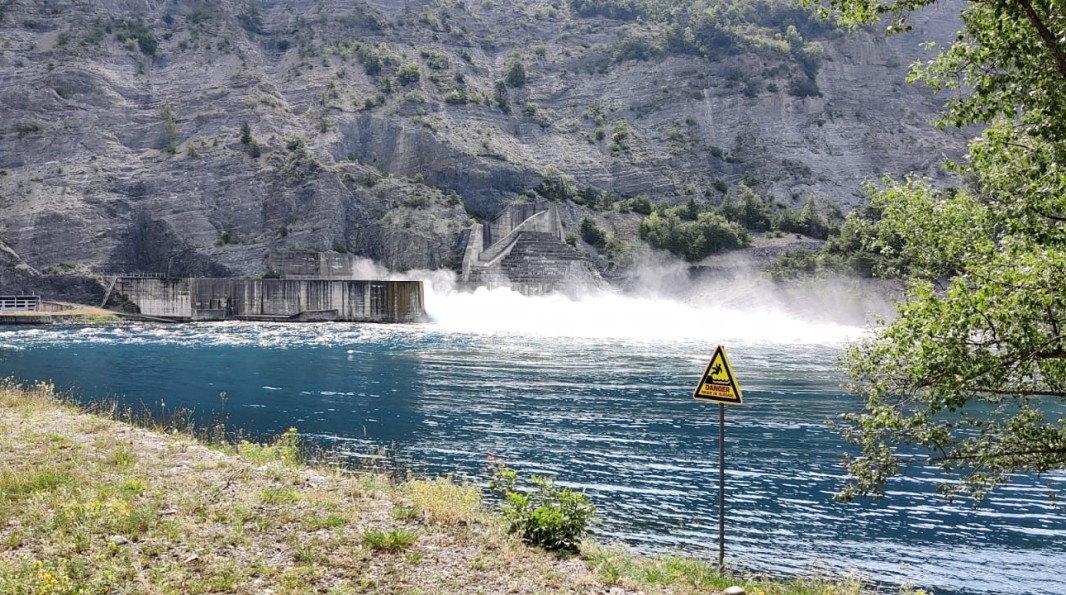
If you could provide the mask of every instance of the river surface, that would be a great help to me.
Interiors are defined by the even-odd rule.
[[[936,473],[917,469],[892,485],[889,497],[879,502],[834,503],[831,496],[841,487],[843,442],[825,426],[827,419],[859,407],[855,398],[842,393],[835,361],[859,328],[801,321],[773,309],[745,310],[611,296],[578,301],[484,291],[426,300],[435,322],[420,325],[280,324],[242,323],[81,327],[0,327],[0,376],[51,381],[85,399],[114,398],[158,409],[192,408],[203,417],[221,416],[247,435],[267,438],[290,427],[358,458],[386,446],[418,472],[453,473],[483,481],[489,455],[524,473],[552,473],[561,485],[585,489],[598,508],[597,539],[624,542],[643,552],[677,551],[717,560],[718,406],[694,401],[690,395],[717,343],[726,344],[745,402],[727,409],[727,561],[767,574],[838,574],[854,571],[871,582],[917,585],[936,593],[1066,593],[1066,512],[1049,507],[1048,488],[1066,490],[1066,476],[1018,477],[978,510],[935,497]]]

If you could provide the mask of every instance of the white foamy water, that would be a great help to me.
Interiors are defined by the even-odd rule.
[[[600,292],[574,298],[558,294],[530,297],[508,289],[479,289],[473,292],[440,291],[431,287],[426,296],[426,308],[435,326],[445,331],[480,334],[502,333],[544,337],[572,337],[594,339],[631,339],[643,341],[710,340],[722,342],[734,340],[795,344],[840,343],[859,337],[863,329],[854,326],[806,321],[782,309],[771,306],[755,306],[744,308],[715,304],[712,298],[701,302],[664,298],[631,296],[616,292]]]

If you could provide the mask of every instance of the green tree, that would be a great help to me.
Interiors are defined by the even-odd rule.
[[[734,219],[750,230],[757,231],[765,231],[770,228],[771,220],[763,197],[744,184],[740,184],[737,189],[740,198],[739,219]]]
[[[1013,473],[1037,473],[1066,467],[1066,333],[1066,172],[1066,16],[1061,3],[1044,0],[994,0],[961,5],[962,30],[952,44],[927,63],[915,66],[910,76],[937,89],[953,90],[940,125],[985,125],[984,132],[971,143],[967,161],[954,166],[972,184],[958,191],[939,191],[919,180],[890,181],[872,192],[874,205],[884,211],[871,244],[887,257],[897,258],[909,283],[907,300],[898,307],[898,317],[851,347],[844,362],[866,404],[863,412],[844,416],[840,430],[862,451],[847,463],[852,478],[841,495],[883,495],[885,483],[909,464],[937,464],[957,480],[940,487],[949,496],[965,492],[976,502]],[[909,12],[932,4],[934,0],[825,0],[846,22],[857,26],[887,17],[889,33],[906,29]]]
[[[829,225],[819,211],[814,201],[811,197],[800,210],[789,209],[781,212],[773,218],[772,227],[778,231],[801,234],[820,239],[826,239],[829,234]]]
[[[729,221],[716,212],[701,212],[696,221],[688,222],[682,221],[675,209],[668,209],[662,213],[654,211],[642,221],[639,227],[640,238],[656,249],[664,249],[691,262],[696,261],[716,252],[744,247],[750,243],[750,236],[739,224]]]
[[[508,59],[505,69],[504,80],[507,86],[514,88],[521,87],[526,83],[527,77],[526,68],[519,55],[515,54]]]
[[[573,200],[580,194],[574,177],[563,172],[553,165],[549,165],[542,171],[543,181],[534,189],[541,195],[550,200]]]
[[[506,81],[500,80],[495,83],[494,94],[494,100],[497,106],[503,113],[508,114],[512,111],[507,88]]]

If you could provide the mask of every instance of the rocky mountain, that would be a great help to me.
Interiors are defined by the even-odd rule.
[[[505,204],[534,198],[548,175],[570,176],[584,198],[561,204],[563,227],[575,231],[586,215],[631,244],[640,216],[611,206],[640,194],[663,201],[717,203],[741,182],[780,204],[861,205],[863,180],[908,172],[940,177],[939,162],[962,151],[963,135],[935,132],[930,125],[943,99],[904,82],[907,65],[922,54],[921,40],[950,38],[957,25],[946,15],[931,13],[910,33],[885,40],[876,32],[842,33],[788,0],[669,1],[661,0],[255,0],[0,0],[0,294],[32,289],[83,300],[102,292],[93,275],[134,271],[184,275],[258,275],[269,253],[285,250],[338,251],[367,256],[393,269],[457,267],[469,224],[493,217]],[[579,241],[602,267],[607,259]]]

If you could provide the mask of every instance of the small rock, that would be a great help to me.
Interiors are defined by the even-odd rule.
[[[112,535],[106,540],[110,543],[117,545],[123,545],[128,543],[128,539],[123,536],[119,535]]]
[[[726,589],[721,593],[724,595],[745,595],[745,588],[738,586],[731,586]]]

